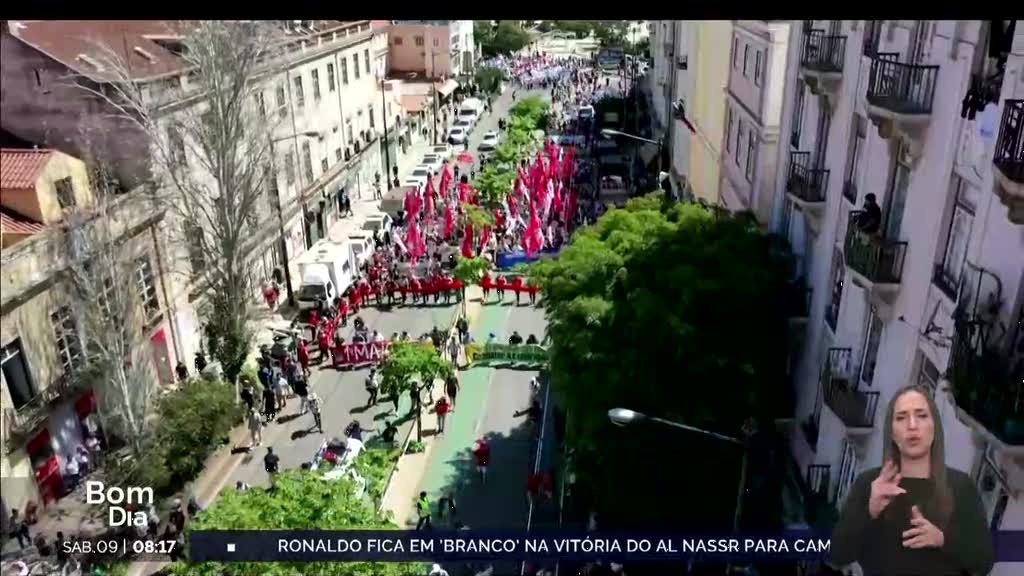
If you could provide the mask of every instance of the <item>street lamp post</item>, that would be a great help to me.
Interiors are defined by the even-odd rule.
[[[321,138],[322,134],[317,131],[305,131],[296,134],[277,138],[270,138],[271,173],[274,179],[275,201],[279,230],[279,247],[281,254],[288,303],[293,309],[296,305],[291,278],[287,243],[286,239],[282,205],[279,191],[276,180],[276,157],[273,145],[278,142],[288,140],[300,135],[304,136]]]
[[[385,179],[389,192],[392,188],[392,181],[390,177],[391,167],[389,145],[388,113],[385,91],[385,75],[382,70],[377,70],[380,77],[382,98],[382,111],[384,134],[385,171]]]
[[[746,448],[747,443],[737,438],[698,428],[656,417],[649,416],[645,414],[624,408],[614,408],[608,411],[609,419],[618,426],[625,426],[645,422],[651,422],[663,425],[712,438],[720,441],[739,445],[744,448],[743,453],[737,498],[735,508],[733,523],[733,529],[738,531],[741,517],[743,496],[745,491],[748,462],[748,452]],[[756,432],[755,426],[750,419],[744,425],[743,430],[748,439]]]
[[[604,128],[600,131],[601,135],[606,138],[610,138],[615,136],[619,136],[645,143],[653,144],[658,147],[656,171],[660,179],[662,157],[664,152],[664,139],[662,138],[655,140],[642,137],[617,130]]]

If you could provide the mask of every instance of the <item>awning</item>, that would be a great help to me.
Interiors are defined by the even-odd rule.
[[[402,95],[400,101],[403,108],[409,113],[417,113],[422,111],[425,109],[428,96],[426,95]]]
[[[438,94],[442,97],[446,97],[450,95],[459,85],[457,81],[453,79],[447,79],[443,84],[435,83],[435,88]]]

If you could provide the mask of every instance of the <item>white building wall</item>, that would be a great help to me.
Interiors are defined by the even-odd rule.
[[[865,21],[843,21],[841,31],[847,38],[842,80],[837,91],[825,90],[832,110],[824,167],[830,170],[826,203],[819,216],[810,217],[794,209],[789,199],[777,202],[777,229],[787,234],[796,254],[802,254],[813,292],[811,315],[796,377],[798,389],[797,422],[809,417],[820,400],[819,379],[828,347],[850,347],[854,350],[855,368],[860,367],[871,306],[877,304],[884,324],[871,389],[881,393],[873,431],[855,444],[857,456],[856,472],[881,464],[881,418],[894,391],[917,381],[925,358],[942,374],[948,367],[955,302],[932,282],[934,266],[944,255],[956,177],[974,184],[977,199],[965,261],[984,267],[999,277],[1003,285],[1004,319],[1015,318],[1024,279],[1024,227],[1009,222],[1006,208],[993,193],[992,142],[979,162],[968,165],[961,160],[966,135],[977,127],[960,116],[960,105],[970,83],[971,65],[979,39],[980,22],[937,21],[926,40],[924,63],[939,66],[932,112],[919,138],[919,158],[912,165],[899,239],[909,242],[900,284],[888,307],[853,282],[849,271],[843,268],[844,285],[836,331],[823,320],[832,292],[831,270],[836,246],[841,252],[849,210],[859,208],[866,193],[874,193],[885,212],[887,196],[891,196],[895,138],[884,139],[869,120],[862,162],[864,166],[855,205],[842,195],[856,114],[868,119],[866,93],[871,59],[861,53]],[[784,197],[790,152],[815,150],[818,109],[824,100],[806,91],[799,147],[790,147],[789,137],[796,123],[795,113],[802,43],[802,22],[794,22],[790,36],[790,56],[781,111],[781,138],[777,157],[780,170],[775,179],[780,199]],[[948,465],[974,475],[979,473],[986,442],[959,419],[944,380],[936,397],[945,429]],[[831,464],[834,489],[847,436],[845,425],[823,405],[816,450],[812,450],[798,429],[793,435],[792,451],[802,471],[812,463]],[[899,52],[904,63],[914,21],[886,21],[883,26],[878,50]],[[1000,100],[1020,96],[1022,43],[1019,39],[1008,63]],[[1010,497],[998,529],[1009,530],[1024,527],[1024,502]],[[998,564],[992,574],[1020,574],[1021,565]],[[1003,460],[1004,471],[1020,485],[1020,469]],[[991,515],[999,494],[984,494],[983,498]],[[814,28],[827,28],[827,22],[818,21]]]

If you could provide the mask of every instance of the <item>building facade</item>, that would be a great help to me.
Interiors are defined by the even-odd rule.
[[[85,420],[99,409],[102,394],[80,373],[89,360],[89,325],[83,317],[81,301],[76,300],[66,274],[72,264],[70,243],[78,232],[87,236],[95,226],[109,227],[106,232],[119,243],[119,253],[133,270],[133,276],[117,283],[112,289],[135,290],[140,320],[132,352],[132,363],[142,368],[148,382],[173,383],[172,341],[178,340],[167,315],[167,283],[156,228],[163,214],[154,209],[147,192],[140,190],[119,196],[102,222],[92,216],[71,225],[65,218],[66,211],[89,215],[95,204],[85,163],[55,150],[3,150],[1,154],[4,247],[0,256],[0,347],[0,472],[4,478],[0,522],[4,527],[12,509],[21,509],[29,500],[45,504],[64,495],[64,470],[83,440]]]
[[[390,71],[398,73],[419,73],[430,79],[451,78],[472,74],[476,54],[472,20],[395,20],[389,28],[390,55]]]
[[[797,21],[788,26],[787,56],[768,54],[785,69],[785,93],[780,108],[775,203],[771,211],[772,228],[787,238],[794,253],[797,273],[811,290],[804,343],[794,362],[799,402],[791,443],[796,480],[805,501],[820,506],[811,523],[833,517],[858,473],[881,464],[886,407],[898,389],[920,384],[934,391],[944,430],[947,464],[975,477],[992,530],[1020,530],[1024,524],[1024,406],[1020,401],[1024,386],[1024,225],[1012,208],[1022,180],[1022,124],[1024,88],[1024,35],[1008,21],[910,21]],[[883,215],[876,228],[859,216],[868,195],[873,195]],[[1020,573],[1020,564],[997,564],[994,575]]]

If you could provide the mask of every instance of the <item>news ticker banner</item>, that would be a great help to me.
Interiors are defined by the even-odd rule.
[[[491,531],[475,530],[445,531],[356,531],[271,530],[267,531],[194,531],[189,533],[189,557],[194,561],[244,562],[277,561],[287,562],[358,561],[404,562],[409,561],[548,560],[637,562],[642,561],[685,561],[690,560],[755,563],[776,561],[825,560],[830,556],[831,542],[828,537],[808,531],[791,531],[769,535],[686,535],[667,533],[620,533]],[[996,560],[1003,562],[1024,562],[1024,531],[995,533]]]

